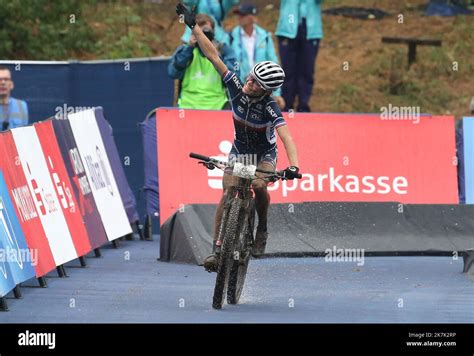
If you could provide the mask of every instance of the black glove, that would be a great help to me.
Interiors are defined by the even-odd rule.
[[[184,4],[180,3],[179,3],[176,8],[176,13],[177,11],[178,16],[183,16],[185,24],[192,29],[195,27],[196,23],[196,9],[195,5],[190,11]]]
[[[283,171],[283,175],[282,179],[285,180],[292,180],[298,177],[299,168],[295,166],[290,166]]]

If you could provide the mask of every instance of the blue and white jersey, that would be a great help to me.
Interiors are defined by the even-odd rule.
[[[248,150],[262,151],[276,146],[276,139],[275,129],[286,124],[281,112],[273,97],[267,95],[254,101],[242,92],[243,84],[237,75],[233,72],[228,70],[223,77],[223,81],[229,91],[230,100],[232,108],[235,133],[235,143],[240,146],[244,145]]]

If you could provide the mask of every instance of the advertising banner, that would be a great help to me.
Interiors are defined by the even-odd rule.
[[[95,116],[94,110],[88,110],[68,115],[68,117],[81,158],[88,178],[91,185],[93,195],[109,241],[113,240],[131,233],[132,232],[130,224],[122,202],[100,133]]]
[[[73,191],[77,201],[79,210],[85,223],[92,249],[98,248],[108,242],[108,240],[93,196],[91,187],[85,171],[84,164],[81,158],[68,120],[52,120],[52,123],[67,172],[71,182]]]
[[[12,274],[10,270],[8,261],[4,258],[0,258],[0,297],[3,297],[15,287],[15,282],[14,282]],[[4,239],[0,231],[0,252],[5,250],[3,243]]]
[[[300,170],[304,179],[291,181],[279,181],[269,187],[272,202],[278,203],[314,201],[395,201],[405,203],[453,204],[458,203],[454,125],[454,118],[450,116],[420,116],[410,120],[396,120],[373,114],[294,114],[290,117],[286,112],[285,118],[298,151]],[[162,223],[175,211],[185,204],[196,203],[217,203],[222,193],[222,171],[216,169],[208,171],[187,156],[192,152],[226,159],[232,146],[234,132],[231,111],[208,111],[159,108],[157,113],[160,213]],[[278,170],[289,166],[283,143],[278,139]]]
[[[37,263],[35,266],[36,276],[40,277],[46,274],[56,267],[52,252],[37,210],[33,195],[29,188],[27,180],[23,172],[19,157],[11,131],[0,134],[0,164],[8,191],[11,200],[18,218],[29,249],[34,252],[37,257]]]
[[[15,285],[19,284],[31,278],[35,277],[35,271],[33,266],[37,265],[38,251],[29,249],[26,243],[25,237],[22,230],[11,200],[8,191],[2,172],[0,170],[0,237],[3,247],[0,247],[0,263],[8,261]]]
[[[123,204],[129,220],[130,224],[134,223],[139,220],[136,204],[135,196],[133,194],[126,177],[123,164],[118,151],[115,141],[112,128],[103,115],[103,109],[100,107],[95,109],[95,115],[100,132],[103,144],[104,144],[107,154],[116,182]],[[126,156],[124,161],[130,161],[130,156]]]
[[[61,265],[78,257],[77,253],[74,246],[70,232],[61,208],[60,203],[51,179],[45,158],[35,128],[31,126],[12,129],[12,133],[18,153],[19,159],[24,173],[38,213],[49,243],[56,265]]]
[[[51,120],[33,124],[42,148],[49,172],[52,181],[71,235],[78,256],[83,256],[91,251],[91,245],[89,241],[88,236],[78,205],[77,201],[73,192],[73,188],[66,170],[59,148],[54,130]]]

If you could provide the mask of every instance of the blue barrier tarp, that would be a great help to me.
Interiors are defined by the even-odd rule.
[[[465,202],[468,204],[474,204],[474,117],[463,117],[462,129],[463,135],[462,139],[463,145],[463,160],[464,172]]]
[[[111,62],[86,62],[50,64],[29,63],[21,64],[21,70],[15,70],[15,64],[10,62],[1,64],[10,67],[15,84],[13,96],[27,101],[30,113],[30,122],[40,121],[52,116],[66,108],[103,106],[105,116],[114,130],[114,138],[119,152],[130,159],[130,165],[124,166],[124,171],[133,193],[137,194],[143,185],[143,155],[140,129],[138,125],[146,116],[150,110],[159,106],[173,106],[174,88],[173,80],[168,77],[167,72],[168,59],[154,59],[136,60],[128,62],[124,59]],[[138,201],[138,210],[143,212],[144,206],[140,206],[144,202]]]
[[[145,163],[144,168],[145,183],[143,188],[146,204],[146,211],[147,215],[156,217],[159,216],[159,187],[158,174],[157,151],[156,122],[156,115],[154,111],[145,121],[140,124],[142,135],[144,158]]]

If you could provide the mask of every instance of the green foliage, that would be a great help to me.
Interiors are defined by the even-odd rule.
[[[98,47],[100,48],[97,54],[101,57],[112,59],[128,58],[137,57],[145,57],[152,56],[153,54],[152,50],[143,42],[139,39],[137,35],[132,32],[113,39],[113,41],[108,40],[109,36],[102,40],[97,43]]]
[[[94,0],[62,0],[58,1],[44,0],[0,0],[0,57],[4,59],[29,59],[40,60],[65,59],[81,51],[93,51],[95,42],[93,32],[82,15],[83,6],[96,4]]]
[[[141,6],[130,7],[117,4],[112,4],[107,7],[106,17],[102,19],[98,17],[98,21],[106,25],[102,33],[101,39],[97,44],[96,56],[100,58],[108,58],[113,59],[137,57],[145,57],[154,55],[149,45],[149,43],[158,38],[155,34],[146,32],[142,25],[142,17],[140,13]]]

